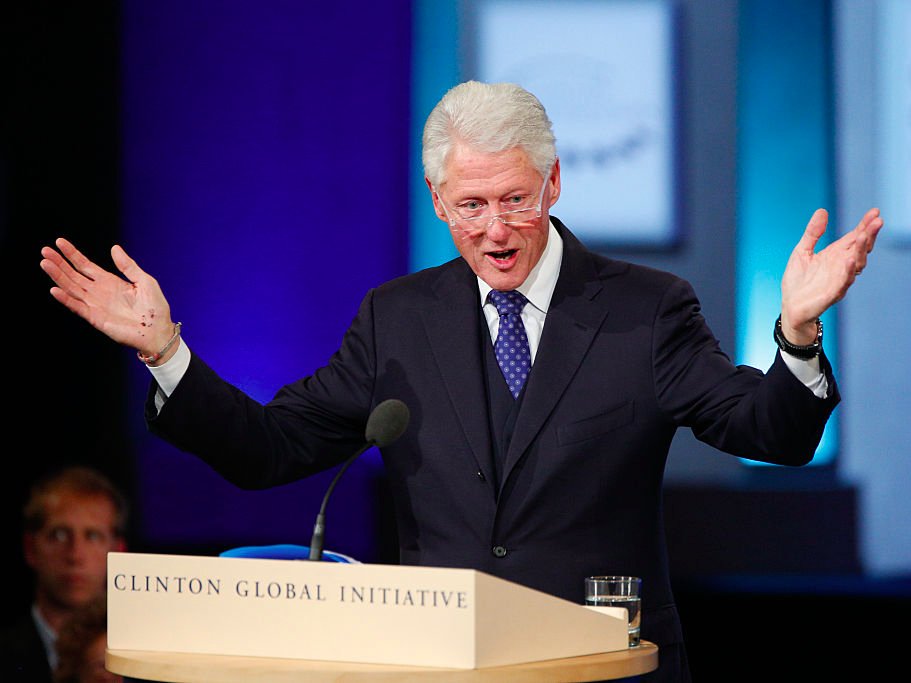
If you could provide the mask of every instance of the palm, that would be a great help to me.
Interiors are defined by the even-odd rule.
[[[841,300],[866,265],[867,255],[872,249],[878,232],[882,225],[878,210],[871,209],[855,228],[817,253],[813,249],[825,231],[828,217],[826,212],[821,209],[816,211],[808,224],[803,236],[790,256],[782,281],[782,303],[783,313],[795,327],[817,318],[831,306]]]
[[[832,304],[843,299],[848,287],[848,275],[844,265],[837,262],[836,252],[839,248],[836,242],[817,253],[797,251],[793,252],[788,262],[782,282],[782,289],[787,298],[800,303],[799,312],[799,319],[811,319],[817,317]]]

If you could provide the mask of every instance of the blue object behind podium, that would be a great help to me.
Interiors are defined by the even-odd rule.
[[[275,544],[277,545],[253,546],[243,546],[229,549],[220,553],[220,557],[235,557],[265,559],[276,559],[309,560],[310,547],[306,546],[287,544]],[[322,560],[343,563],[360,563],[358,560],[343,554],[323,549]]]

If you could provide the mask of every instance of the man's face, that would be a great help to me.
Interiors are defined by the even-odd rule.
[[[489,216],[510,210],[518,197],[538,196],[544,180],[523,149],[518,148],[496,153],[484,153],[456,144],[446,163],[446,180],[431,194],[438,217],[448,222],[447,210],[453,218],[458,207],[484,207],[483,217],[477,221],[484,227]],[[478,277],[496,290],[513,290],[523,283],[540,259],[547,242],[549,226],[549,209],[558,199],[560,192],[560,168],[557,160],[544,187],[540,217],[520,224],[506,225],[498,220],[475,234],[460,230],[459,222],[451,232],[457,249]]]
[[[124,549],[123,541],[114,534],[115,509],[111,502],[101,496],[87,496],[69,492],[52,494],[48,503],[48,515],[45,527],[33,534],[26,534],[24,545],[26,559],[36,576],[36,586],[39,596],[60,609],[70,609],[83,605],[105,590],[107,553]]]

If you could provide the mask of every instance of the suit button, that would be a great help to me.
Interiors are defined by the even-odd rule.
[[[477,473],[478,478],[482,481],[486,480],[485,479],[485,477],[482,471],[478,470]]]
[[[498,558],[504,558],[507,554],[507,549],[502,546],[498,545],[493,547],[492,552],[494,556]]]

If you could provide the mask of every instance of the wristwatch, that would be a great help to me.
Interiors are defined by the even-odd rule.
[[[788,341],[785,337],[782,330],[781,316],[779,314],[774,327],[774,339],[780,349],[784,352],[801,359],[808,360],[817,357],[822,350],[823,332],[823,326],[822,321],[818,318],[816,319],[817,331],[816,339],[812,344],[806,345],[796,345]]]

